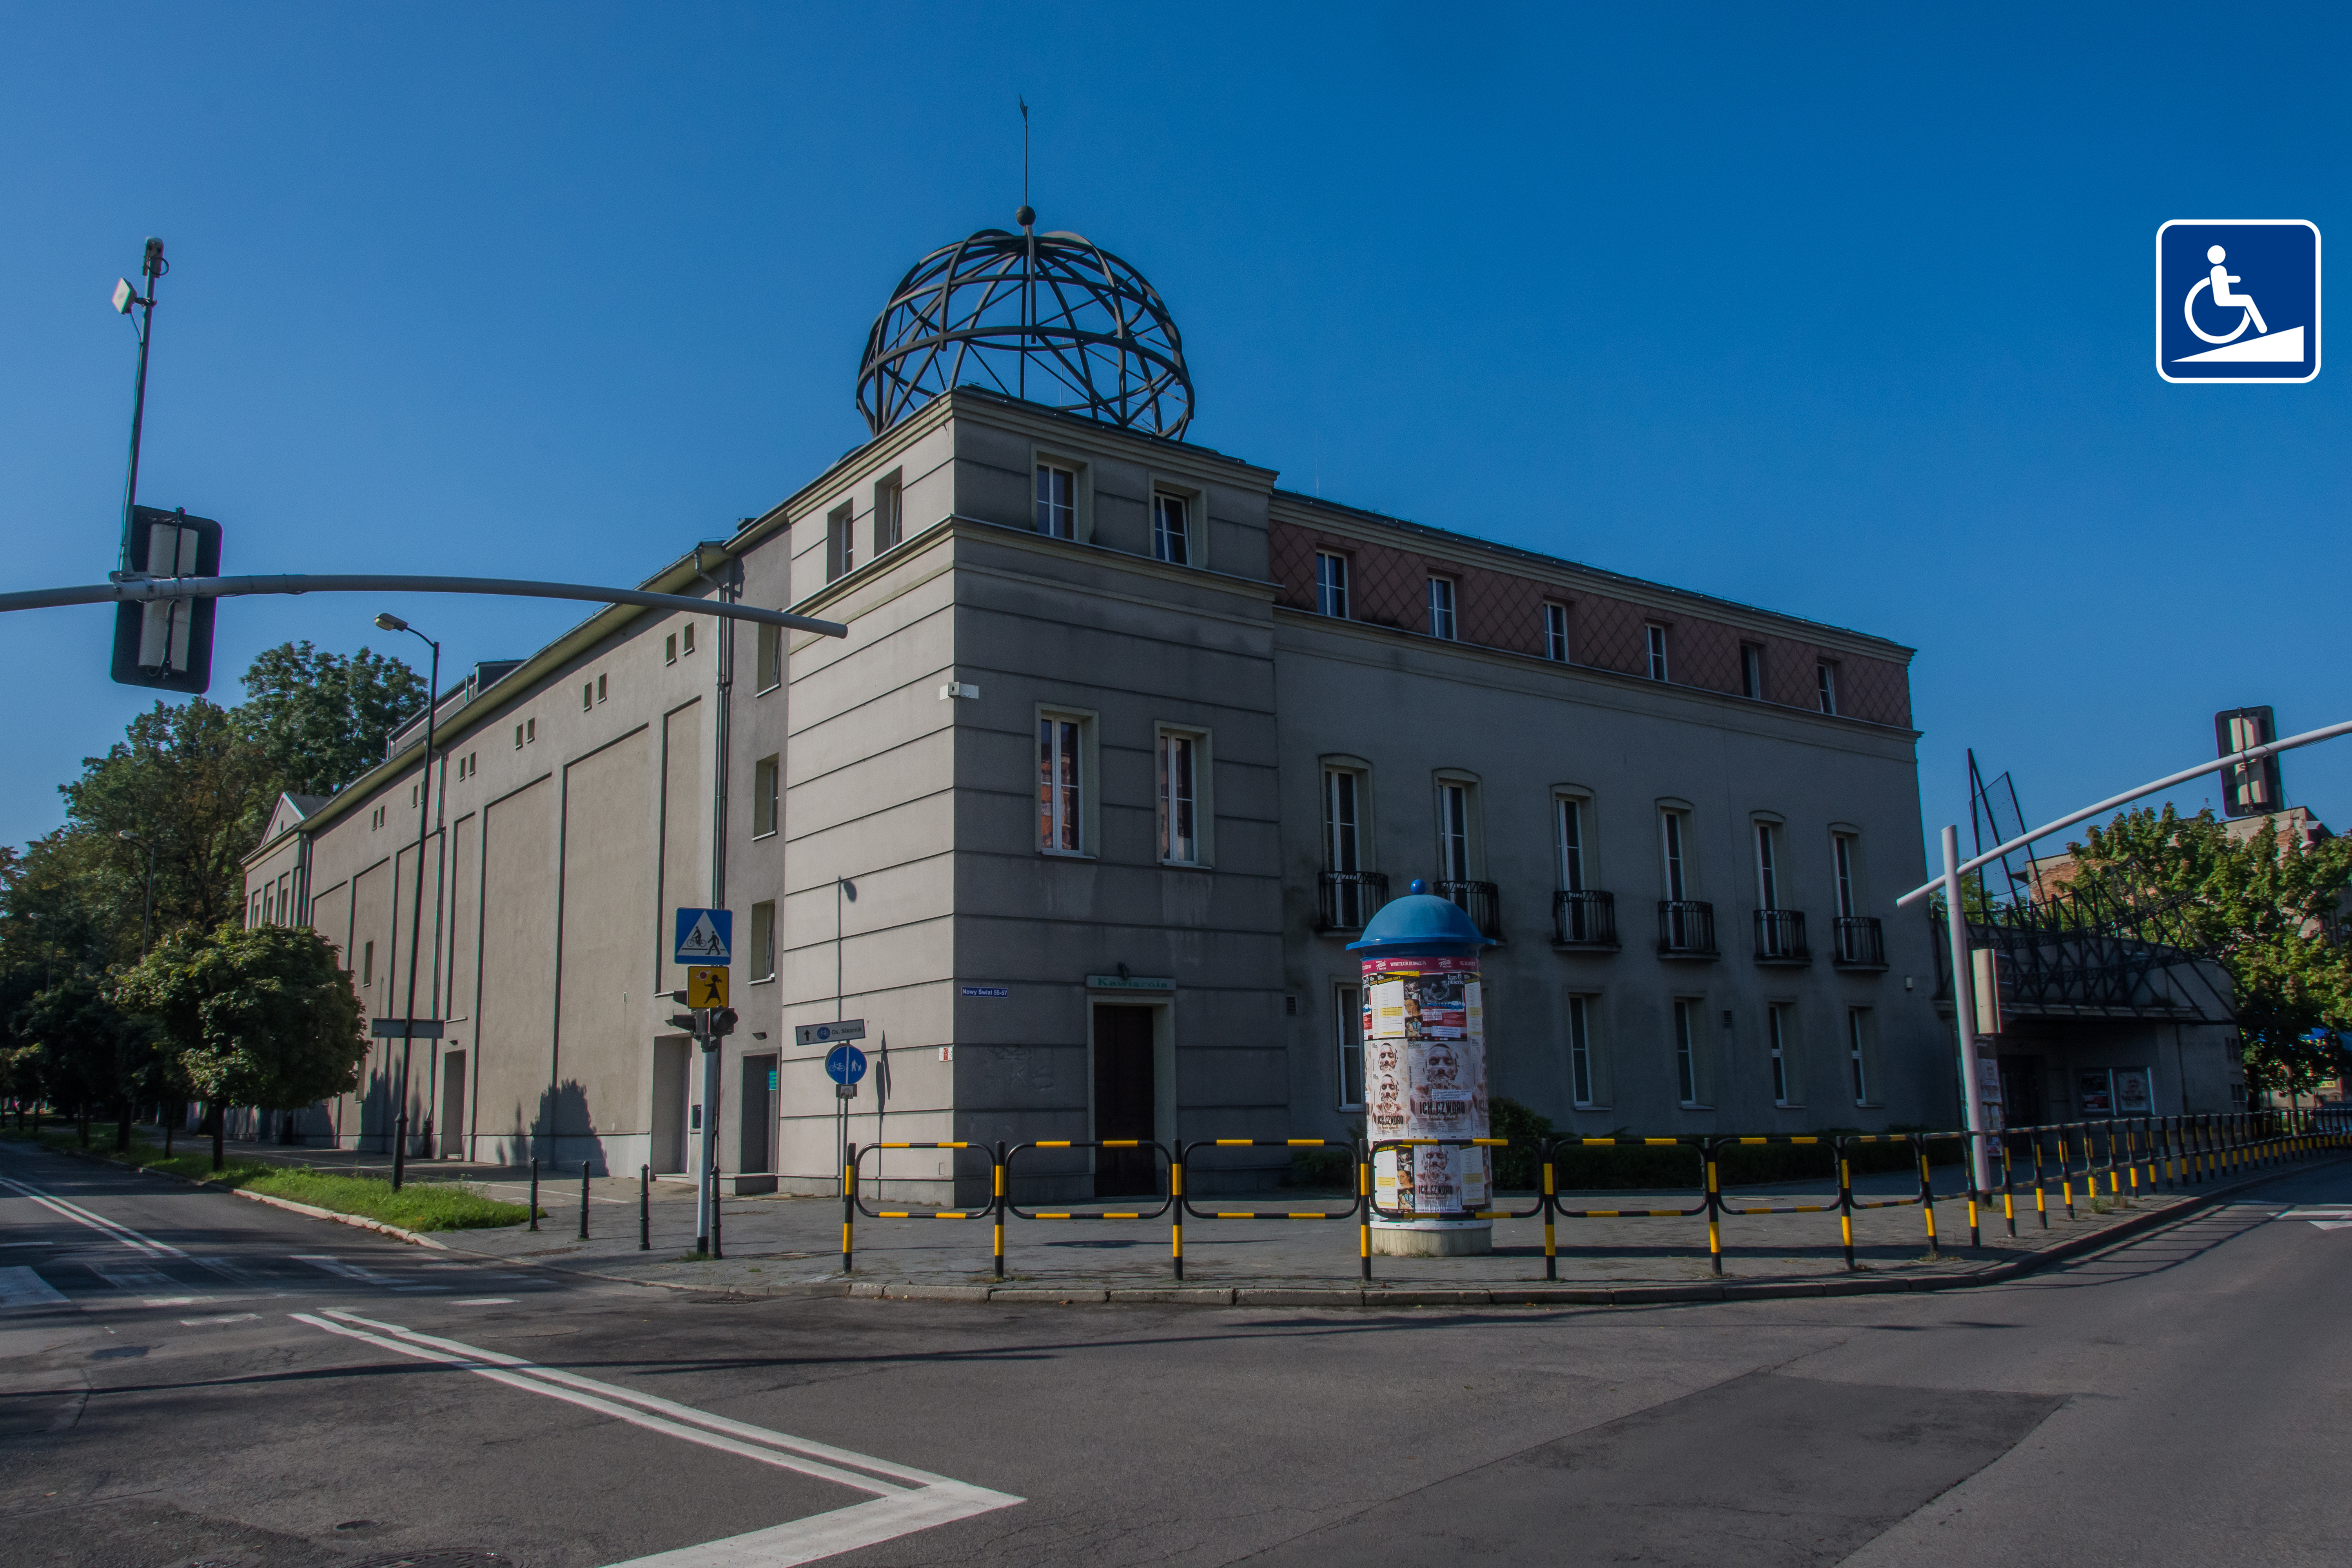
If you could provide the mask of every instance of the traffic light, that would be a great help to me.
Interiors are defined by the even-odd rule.
[[[670,1016],[668,1021],[671,1026],[690,1034],[698,1033],[698,1019],[693,1014],[675,1014]]]
[[[114,682],[192,694],[207,691],[217,601],[211,598],[173,598],[119,603],[110,674]],[[222,528],[217,521],[148,507],[133,507],[128,567],[131,573],[155,578],[219,575]]]
[[[708,1027],[709,1036],[714,1039],[733,1033],[740,1015],[730,1007],[713,1010],[708,1016]]]
[[[2221,770],[2225,817],[2235,818],[2274,814],[2283,808],[2283,792],[2279,761],[2275,754],[2251,762],[2233,764]],[[2224,757],[2276,739],[2273,708],[2263,706],[2221,711],[2215,715],[2217,754]]]

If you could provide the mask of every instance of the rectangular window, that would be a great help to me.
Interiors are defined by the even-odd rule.
[[[255,923],[266,925],[277,923],[274,888],[267,887],[256,897],[259,913]]]
[[[1316,580],[1317,607],[1319,614],[1335,618],[1349,618],[1349,562],[1345,555],[1328,552],[1318,552],[1316,558]]]
[[[1853,873],[1853,838],[1852,835],[1837,834],[1833,836],[1833,855],[1837,912],[1842,917],[1853,917],[1857,911]]]
[[[1767,1009],[1767,1039],[1774,1103],[1780,1107],[1793,1103],[1787,1055],[1789,1006],[1782,1005],[1769,1005]]]
[[[671,633],[665,638],[665,664],[675,664],[677,658],[677,638],[676,633]]]
[[[680,635],[680,650],[683,655],[691,655],[696,649],[696,626],[694,622],[688,621],[682,626]]]
[[[1571,995],[1568,1000],[1569,1048],[1573,1101],[1580,1108],[1588,1108],[1597,1104],[1591,1059],[1590,1035],[1590,999],[1582,995]]]
[[[1470,828],[1470,785],[1454,783],[1441,783],[1438,789],[1439,826],[1441,855],[1441,876],[1449,880],[1468,880],[1472,876]]]
[[[277,911],[275,923],[292,924],[292,918],[290,894],[290,873],[280,875],[276,883]]]
[[[252,895],[247,924],[249,930],[262,924],[261,901],[262,894],[257,893]]]
[[[1674,1005],[1674,1030],[1678,1090],[1681,1105],[1685,1108],[1696,1107],[1699,1103],[1694,1038],[1694,1015],[1699,1010],[1696,1002],[1677,999]]]
[[[1351,771],[1333,769],[1325,773],[1326,868],[1337,872],[1357,872],[1363,869],[1359,807],[1360,776]]]
[[[1456,637],[1456,585],[1452,579],[1433,576],[1427,580],[1428,635],[1448,640],[1454,640]]]
[[[1189,564],[1191,561],[1189,536],[1189,502],[1185,497],[1164,494],[1155,494],[1153,507],[1153,554],[1156,559],[1178,564]]]
[[[752,795],[753,835],[755,838],[773,834],[778,828],[780,756],[771,756],[755,763]]]
[[[583,683],[582,698],[583,711],[586,711],[593,708],[594,689],[593,682]]]
[[[1569,613],[1567,605],[1549,602],[1543,605],[1544,654],[1548,659],[1560,662],[1569,662]]]
[[[1670,679],[1669,674],[1666,629],[1664,626],[1653,623],[1645,625],[1645,635],[1648,678],[1664,683]]]
[[[526,743],[535,743],[535,718],[526,720],[523,729],[523,737]]]
[[[1035,497],[1034,525],[1037,532],[1051,537],[1068,540],[1075,539],[1076,506],[1076,474],[1072,470],[1042,464],[1035,468]]]
[[[1661,813],[1662,838],[1667,898],[1679,902],[1688,897],[1685,847],[1685,826],[1682,812],[1668,810]]]
[[[362,986],[373,986],[373,956],[374,943],[371,941],[363,943],[362,951]]]
[[[1200,863],[1200,848],[1196,814],[1196,772],[1198,742],[1194,736],[1162,732],[1158,738],[1158,805],[1160,858],[1166,862],[1189,865]]]
[[[605,701],[608,696],[608,677],[600,673],[596,681],[596,700],[600,703]]]
[[[1778,874],[1777,833],[1775,826],[1759,821],[1755,825],[1759,906],[1767,910],[1780,909]]]
[[[1081,724],[1077,720],[1045,717],[1039,721],[1039,773],[1038,791],[1040,847],[1048,852],[1082,853]]]
[[[1568,891],[1582,891],[1587,884],[1581,802],[1576,798],[1562,796],[1556,800],[1559,888]]]
[[[519,723],[515,728],[513,737],[513,747],[518,750],[521,749],[524,743],[524,727]]]
[[[1856,1007],[1848,1009],[1848,1039],[1853,1091],[1855,1105],[1869,1105],[1871,1086],[1865,1060],[1868,1009]]]
[[[764,692],[781,686],[782,660],[782,627],[762,624],[757,628],[755,684],[757,692]]]
[[[1761,700],[1764,695],[1762,663],[1763,650],[1759,645],[1743,643],[1740,647],[1740,661],[1743,696],[1754,700]]]
[[[775,902],[770,900],[754,903],[751,910],[750,952],[748,955],[749,979],[754,982],[775,979],[776,973]]]
[[[854,570],[856,563],[852,510],[845,505],[829,515],[827,521],[826,562],[826,582],[834,582]]]
[[[874,553],[877,556],[903,542],[903,493],[900,482],[894,478],[878,484],[876,489],[873,524]]]
[[[1836,682],[1836,664],[1827,661],[1817,663],[1817,691],[1820,710],[1822,713],[1833,715],[1838,713]]]
[[[1358,1110],[1364,1108],[1364,1052],[1361,992],[1358,985],[1341,985],[1335,988],[1335,1005],[1339,1057],[1338,1074],[1340,1110]]]

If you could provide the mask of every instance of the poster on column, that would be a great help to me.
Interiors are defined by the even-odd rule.
[[[1482,986],[1476,957],[1368,958],[1363,964],[1364,1028],[1368,1054],[1367,1135],[1374,1143],[1397,1139],[1462,1139],[1488,1136],[1489,1124]],[[1489,1203],[1486,1151],[1457,1148],[1403,1148],[1381,1151],[1375,1162],[1375,1198],[1393,1224],[1414,1215],[1448,1215],[1485,1207]]]

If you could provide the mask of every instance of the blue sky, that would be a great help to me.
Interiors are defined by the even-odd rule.
[[[158,310],[142,500],[222,519],[227,571],[450,571],[628,582],[779,499],[865,436],[851,398],[862,337],[892,281],[924,250],[1009,217],[1019,198],[1018,93],[1035,110],[1034,196],[1044,226],[1076,229],[1138,263],[1172,306],[1200,390],[1194,437],[1330,497],[1910,643],[1927,822],[1966,821],[1963,747],[2015,775],[2037,821],[2210,753],[2215,709],[2268,701],[2289,731],[2352,716],[2337,666],[2346,568],[2347,364],[2305,386],[2168,386],[2152,369],[2152,240],[2168,217],[2305,217],[2334,236],[2346,185],[2347,26],[2328,8],[2059,8],[809,6],[115,5],[0,9],[0,584],[97,582],[113,555],[134,343],[105,297],[152,232],[174,262]],[[0,841],[21,841],[61,820],[56,789],[143,703],[104,679],[110,613],[94,607],[0,616],[8,757],[0,777]],[[349,651],[386,605],[446,636],[450,665],[530,651],[579,616],[562,605],[330,597],[224,603],[215,695],[230,700],[252,652],[291,637]],[[2288,797],[2352,827],[2352,742],[2286,759]]]

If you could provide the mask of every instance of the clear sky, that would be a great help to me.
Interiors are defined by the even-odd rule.
[[[2352,716],[2341,674],[2350,360],[2304,386],[2169,386],[2153,372],[2153,236],[2169,217],[2307,217],[2346,242],[2347,26],[2334,7],[1406,6],[148,5],[0,7],[0,586],[100,581],[115,552],[134,340],[106,298],[152,232],[171,247],[156,331],[142,500],[221,519],[227,571],[436,571],[630,582],[769,506],[866,437],[851,399],[863,335],[893,281],[928,248],[1010,218],[1020,195],[1018,93],[1034,106],[1040,226],[1076,229],[1139,264],[1171,305],[1200,389],[1193,437],[1330,498],[1892,637],[1910,645],[1927,823],[1966,822],[1963,747],[2015,775],[2036,821],[2210,753],[2216,708],[2271,702],[2290,731]],[[110,612],[95,607],[0,616],[0,840],[21,841],[61,820],[56,789],[143,703],[105,679]],[[583,613],[560,605],[331,597],[224,602],[214,695],[230,701],[253,651],[292,637],[350,651],[384,606],[445,636],[451,667],[532,650]],[[2352,740],[2286,758],[2288,797],[2352,829]]]

